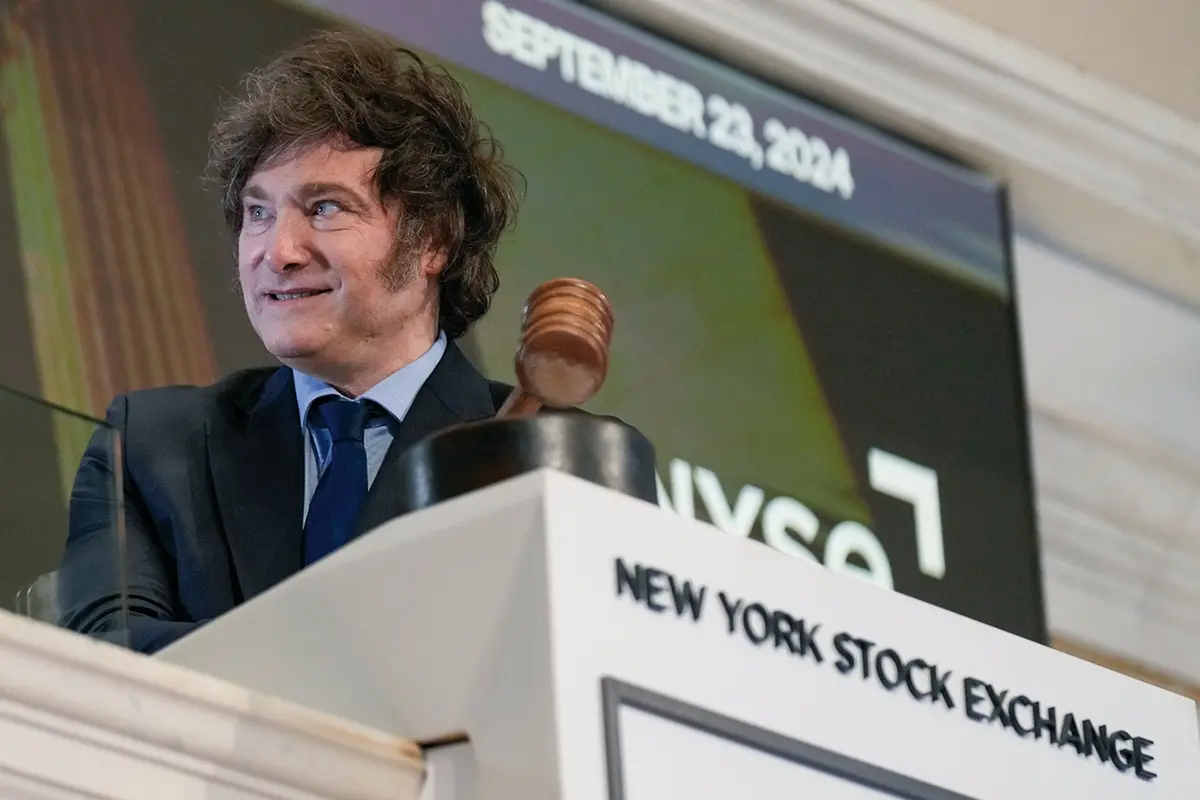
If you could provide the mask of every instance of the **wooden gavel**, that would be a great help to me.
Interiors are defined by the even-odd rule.
[[[602,386],[607,374],[613,323],[612,309],[607,298],[595,285],[579,279],[560,278],[543,283],[531,293],[523,310],[521,340],[515,356],[517,384],[498,412],[499,417],[512,417],[533,414],[541,407],[564,408],[581,405],[593,397]]]

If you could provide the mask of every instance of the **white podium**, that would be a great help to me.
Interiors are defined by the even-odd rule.
[[[423,796],[440,800],[608,800],[768,798],[955,800],[1188,798],[1200,793],[1200,739],[1193,702],[901,595],[884,591],[560,473],[540,471],[394,521],[160,653],[159,658],[425,745],[431,773]],[[470,743],[437,748],[466,736]]]

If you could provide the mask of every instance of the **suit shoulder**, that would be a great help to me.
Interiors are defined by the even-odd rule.
[[[237,371],[214,383],[207,385],[174,385],[135,390],[118,396],[110,409],[110,417],[114,410],[120,410],[122,416],[136,418],[140,423],[161,424],[199,422],[227,403],[238,403],[253,397],[277,371],[279,367],[265,367]],[[120,424],[123,420],[110,420]]]
[[[499,410],[513,389],[515,387],[503,382],[489,379],[487,380],[490,397],[495,411]]]

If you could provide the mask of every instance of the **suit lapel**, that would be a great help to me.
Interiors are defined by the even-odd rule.
[[[438,364],[419,392],[401,424],[373,483],[355,530],[355,536],[361,535],[396,517],[400,512],[396,492],[391,489],[399,479],[399,456],[410,447],[433,432],[452,425],[494,415],[496,410],[487,381],[465,357],[452,340]]]
[[[303,492],[303,442],[290,369],[280,368],[261,385],[261,393],[231,398],[228,406],[208,421],[208,445],[219,510],[243,600],[249,599],[299,571],[303,565],[302,522]]]

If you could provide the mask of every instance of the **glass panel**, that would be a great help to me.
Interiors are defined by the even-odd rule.
[[[72,568],[80,574],[86,573],[93,586],[106,586],[116,615],[123,594],[119,555],[123,540],[120,515],[121,479],[119,439],[115,430],[106,423],[50,404],[17,391],[0,387],[0,608],[52,624],[63,624],[68,599],[62,567],[71,516],[89,523],[78,531],[92,544]],[[89,470],[87,483],[76,486],[76,477],[86,452],[89,463],[103,467]]]

